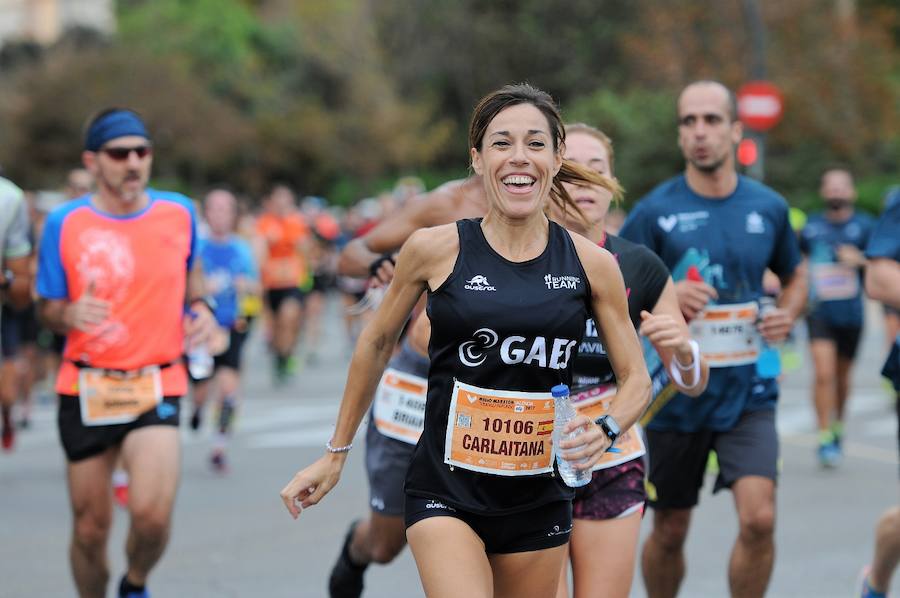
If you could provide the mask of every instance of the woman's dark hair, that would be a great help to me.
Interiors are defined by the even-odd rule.
[[[565,142],[565,130],[556,103],[549,94],[526,83],[521,83],[506,86],[488,94],[481,99],[474,110],[469,129],[469,146],[481,152],[484,135],[492,120],[506,108],[522,104],[530,104],[542,112],[548,123],[552,139],[554,152],[559,152],[561,147]],[[562,183],[572,183],[578,185],[598,185],[608,190],[616,197],[621,196],[621,189],[616,181],[593,170],[564,159],[561,167],[554,179],[550,192],[551,200],[565,213],[572,211],[587,225],[587,220],[583,213],[564,188]]]

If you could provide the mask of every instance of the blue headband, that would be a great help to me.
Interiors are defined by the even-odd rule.
[[[149,139],[149,135],[142,120],[133,112],[126,110],[116,110],[105,115],[95,121],[88,130],[85,140],[85,150],[97,152],[104,144],[113,139],[126,136],[139,136]]]

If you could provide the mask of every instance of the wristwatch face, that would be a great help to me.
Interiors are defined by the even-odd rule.
[[[620,429],[616,421],[610,415],[604,415],[596,420],[603,430],[606,435],[614,441],[620,434]]]

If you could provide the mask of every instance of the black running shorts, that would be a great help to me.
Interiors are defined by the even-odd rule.
[[[287,288],[269,289],[265,291],[265,300],[271,311],[277,313],[283,302],[287,300],[295,300],[303,306],[307,293],[298,287]]]
[[[838,355],[851,360],[855,358],[859,344],[862,330],[862,327],[840,327],[832,325],[824,319],[809,317],[807,320],[807,326],[810,340],[821,339],[831,340],[836,343]]]
[[[733,429],[722,432],[705,430],[693,433],[647,430],[649,461],[648,497],[650,506],[661,509],[687,509],[697,505],[707,466],[708,456],[712,449],[717,452],[719,472],[713,489],[714,493],[724,488],[730,488],[740,477],[759,476],[777,481],[779,446],[774,410],[744,412]]]
[[[501,554],[525,552],[547,549],[562,545],[568,542],[572,527],[572,505],[570,501],[560,501],[547,504],[531,510],[511,514],[496,516],[478,515],[462,511],[445,504],[439,500],[406,495],[405,522],[407,529],[418,522],[431,517],[444,516],[457,518],[467,524],[479,537],[484,543],[486,554]]]
[[[119,445],[130,431],[143,427],[158,425],[178,427],[180,419],[180,406],[179,397],[165,397],[157,407],[143,414],[136,420],[130,423],[101,426],[85,426],[82,422],[80,405],[78,397],[69,395],[59,395],[58,426],[62,445],[69,462],[75,462],[89,458],[102,453],[111,447]]]
[[[214,365],[215,369],[222,367],[228,367],[236,370],[240,370],[241,364],[241,358],[243,345],[248,333],[246,329],[242,331],[238,331],[233,328],[230,331],[230,337],[228,349],[224,352],[218,355],[214,356]]]

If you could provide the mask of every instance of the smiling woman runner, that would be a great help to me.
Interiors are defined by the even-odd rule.
[[[583,235],[616,256],[625,283],[631,322],[645,338],[645,356],[652,377],[654,397],[673,380],[679,392],[694,396],[703,393],[708,379],[708,367],[699,355],[699,348],[691,338],[679,307],[673,281],[667,268],[657,256],[645,247],[603,232],[612,197],[606,189],[596,186],[578,186],[567,184],[566,188],[588,221],[572,216],[561,220],[567,228]],[[608,452],[595,467],[590,484],[576,490],[573,511],[575,522],[569,547],[576,598],[585,596],[609,598],[628,596],[632,581],[641,519],[645,500],[643,455],[646,449],[636,425],[630,429],[624,429],[615,444],[620,452]],[[574,361],[573,402],[579,411],[594,420],[605,415],[610,402],[616,395],[617,381],[605,348],[593,323],[589,320],[585,335]],[[613,150],[611,140],[596,128],[579,123],[566,125],[565,158],[607,176],[613,176]],[[568,596],[566,563],[557,594],[558,598]]]
[[[609,410],[625,430],[634,423],[648,403],[650,384],[635,331],[628,318],[625,290],[616,261],[607,251],[549,221],[542,210],[551,200],[563,210],[577,211],[562,182],[593,184],[617,191],[616,184],[600,174],[563,160],[561,153],[565,135],[555,104],[547,94],[523,84],[490,93],[476,106],[469,135],[473,170],[482,175],[490,207],[485,218],[417,231],[401,249],[394,278],[379,309],[357,344],[335,432],[325,456],[297,474],[280,493],[291,515],[319,501],[337,482],[357,427],[368,406],[406,318],[421,293],[427,290],[432,329],[425,429],[417,445],[406,479],[407,534],[427,596],[549,596],[555,591],[571,526],[571,491],[557,474],[550,440],[553,416],[551,386],[572,381],[572,355],[584,332],[586,319],[593,316],[608,343],[619,391]],[[587,470],[597,463],[611,443],[604,431],[586,416],[578,416],[567,425],[567,431],[582,430],[575,438],[560,443],[568,458]],[[568,284],[550,284],[556,278]]]

